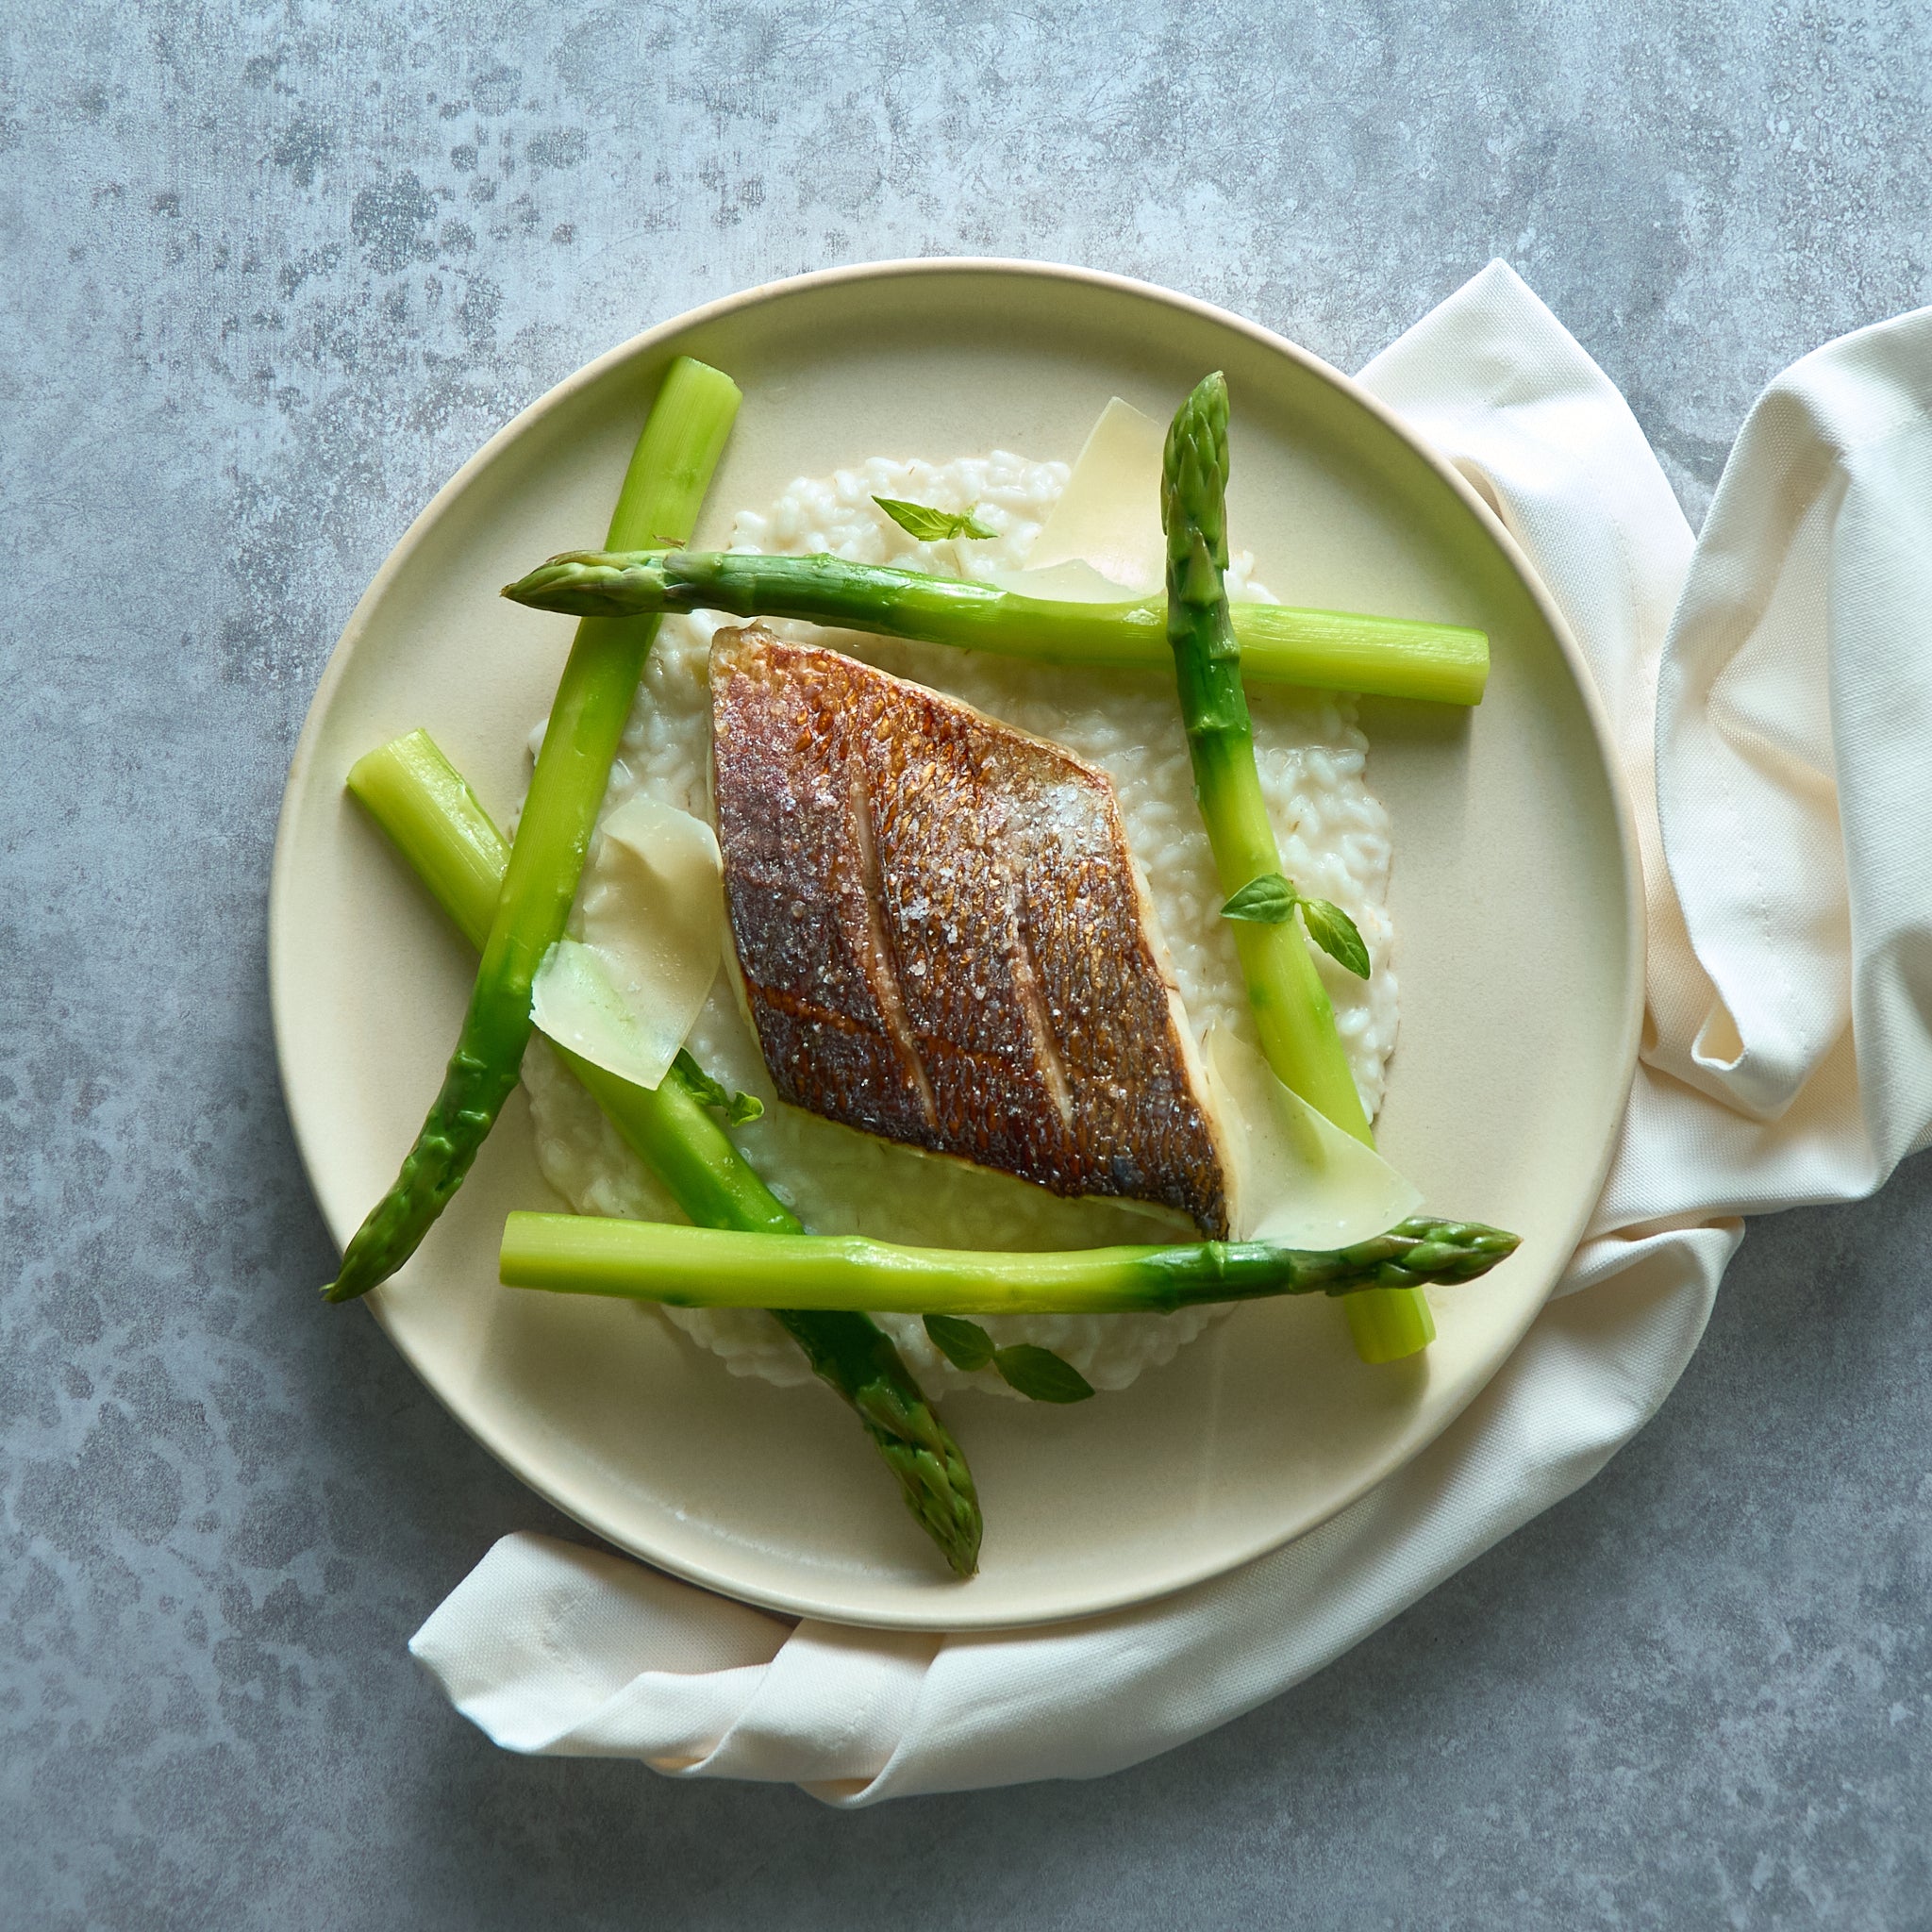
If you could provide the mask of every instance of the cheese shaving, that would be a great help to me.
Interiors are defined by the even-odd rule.
[[[988,572],[980,580],[1006,591],[1043,602],[1114,605],[1141,601],[1132,593],[1085,561],[1074,559],[1045,568]]]
[[[1373,1149],[1333,1124],[1281,1082],[1259,1053],[1224,1026],[1214,1027],[1204,1044],[1208,1091],[1222,1126],[1232,1183],[1232,1223],[1237,1240],[1266,1240],[1310,1251],[1343,1247],[1384,1232],[1415,1211],[1423,1200],[1420,1191]]]
[[[561,941],[546,954],[533,983],[532,1014],[535,1024],[558,1044],[643,1088],[655,1089],[670,1067],[709,993],[721,958],[724,914],[721,858],[714,831],[707,822],[639,794],[606,819],[585,870],[576,936]]]
[[[1087,441],[1061,494],[1037,538],[1027,559],[1031,571],[1044,571],[1068,562],[1083,562],[1136,598],[1160,590],[1165,574],[1165,550],[1160,520],[1160,488],[1164,434],[1161,424],[1115,396],[1109,401]]]

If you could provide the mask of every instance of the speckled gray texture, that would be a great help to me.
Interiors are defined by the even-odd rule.
[[[633,1766],[514,1760],[450,1714],[403,1653],[408,1632],[500,1531],[558,1524],[447,1421],[362,1316],[315,1303],[333,1258],[290,1145],[270,1051],[263,964],[264,891],[281,774],[319,669],[360,587],[436,485],[505,418],[591,355],[654,320],[748,283],[830,262],[927,251],[1031,254],[1116,268],[1221,300],[1353,367],[1496,252],[1511,258],[1627,391],[1695,517],[1756,389],[1797,352],[1926,298],[1932,18],[1908,5],[1383,6],[719,6],[12,4],[0,20],[0,543],[4,543],[4,1299],[0,1299],[0,1925],[17,1927],[676,1925],[1932,1926],[1932,1663],[1925,1624],[1932,1538],[1932,1172],[1911,1167],[1874,1203],[1760,1225],[1731,1274],[1706,1346],[1660,1419],[1597,1481],[1297,1692],[1188,1749],[1115,1779],[829,1815],[791,1790],[664,1784]]]

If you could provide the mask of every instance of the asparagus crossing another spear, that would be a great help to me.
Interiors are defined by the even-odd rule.
[[[1343,1250],[1309,1253],[1266,1242],[1125,1246],[1048,1253],[1009,1253],[913,1248],[861,1238],[743,1236],[708,1229],[587,1216],[514,1212],[508,1217],[500,1257],[500,1278],[509,1286],[651,1300],[686,1307],[753,1307],[774,1292],[798,1307],[889,1310],[947,1316],[1041,1313],[1169,1312],[1191,1305],[1316,1292],[1355,1300],[1364,1292],[1409,1291],[1420,1281],[1463,1282],[1482,1274],[1516,1249],[1517,1236],[1480,1225],[1418,1218]]]
[[[656,617],[582,623],[560,678],[461,1032],[440,1092],[396,1181],[349,1243],[328,1300],[352,1300],[380,1284],[408,1259],[462,1182],[516,1082],[531,1027],[531,982],[545,953],[562,936],[617,744],[658,626]],[[610,525],[609,542],[622,545],[691,532],[741,400],[729,377],[686,357],[673,362],[634,452]]]
[[[1166,669],[1168,655],[1159,599],[1090,605],[1031,598],[985,583],[849,562],[833,557],[616,550],[572,553],[554,558],[502,591],[507,598],[534,608],[581,616],[628,616],[711,609],[747,618],[789,619],[1061,664],[1095,668]],[[1486,634],[1465,627],[1259,604],[1235,606],[1232,620],[1249,675],[1266,682],[1464,705],[1479,703],[1489,668]]]
[[[983,1524],[967,1460],[882,1330],[860,1312],[774,1310],[821,1377],[851,1405],[900,1483],[911,1511],[958,1574],[970,1576],[975,1569]],[[416,731],[362,758],[349,774],[349,785],[460,930],[480,949],[488,939],[510,850],[471,790],[425,732]],[[803,1234],[803,1227],[745,1161],[678,1066],[674,1066],[657,1091],[643,1090],[561,1048],[556,1049],[631,1148],[662,1180],[682,1210],[700,1225],[761,1237]]]
[[[1176,413],[1168,433],[1163,462],[1162,520],[1167,541],[1167,629],[1202,819],[1208,832],[1223,893],[1231,902],[1257,880],[1279,877],[1283,869],[1256,765],[1251,721],[1242,682],[1243,648],[1232,626],[1225,591],[1228,398],[1224,377],[1219,372],[1202,380]],[[1331,1000],[1293,918],[1275,923],[1244,917],[1234,922],[1235,940],[1264,1056],[1279,1079],[1341,1128],[1370,1146],[1374,1141],[1335,1022]],[[1433,1318],[1420,1291],[1397,1283],[1350,1297],[1346,1305],[1357,1350],[1365,1361],[1385,1361],[1418,1352],[1435,1337]]]

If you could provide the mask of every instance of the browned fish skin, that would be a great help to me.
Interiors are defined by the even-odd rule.
[[[755,627],[720,633],[711,656],[715,800],[730,920],[750,1010],[776,1089],[786,1101],[884,1137],[1014,1173],[1062,1194],[1106,1194],[1174,1207],[1216,1238],[1227,1234],[1225,1173],[1175,997],[1158,964],[1110,781],[1063,749],[1008,727],[958,702],[825,649],[786,643]]]

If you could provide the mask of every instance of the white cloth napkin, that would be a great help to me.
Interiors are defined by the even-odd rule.
[[[1649,915],[1648,1028],[1620,1148],[1590,1235],[1524,1342],[1457,1424],[1413,1462],[1323,1528],[1231,1574],[1141,1609],[1008,1635],[909,1636],[774,1619],[608,1555],[524,1533],[504,1538],[418,1632],[410,1647],[464,1715],[517,1752],[635,1757],[668,1774],[795,1781],[830,1804],[1108,1773],[1191,1739],[1295,1685],[1592,1474],[1658,1407],[1695,1347],[1745,1212],[1866,1195],[1932,1130],[1932,309],[1859,331],[1804,358],[1751,410],[1696,541],[1622,395],[1509,267],[1496,261],[1377,358],[1361,380],[1461,467],[1524,546],[1579,638],[1613,724],[1641,819]]]

